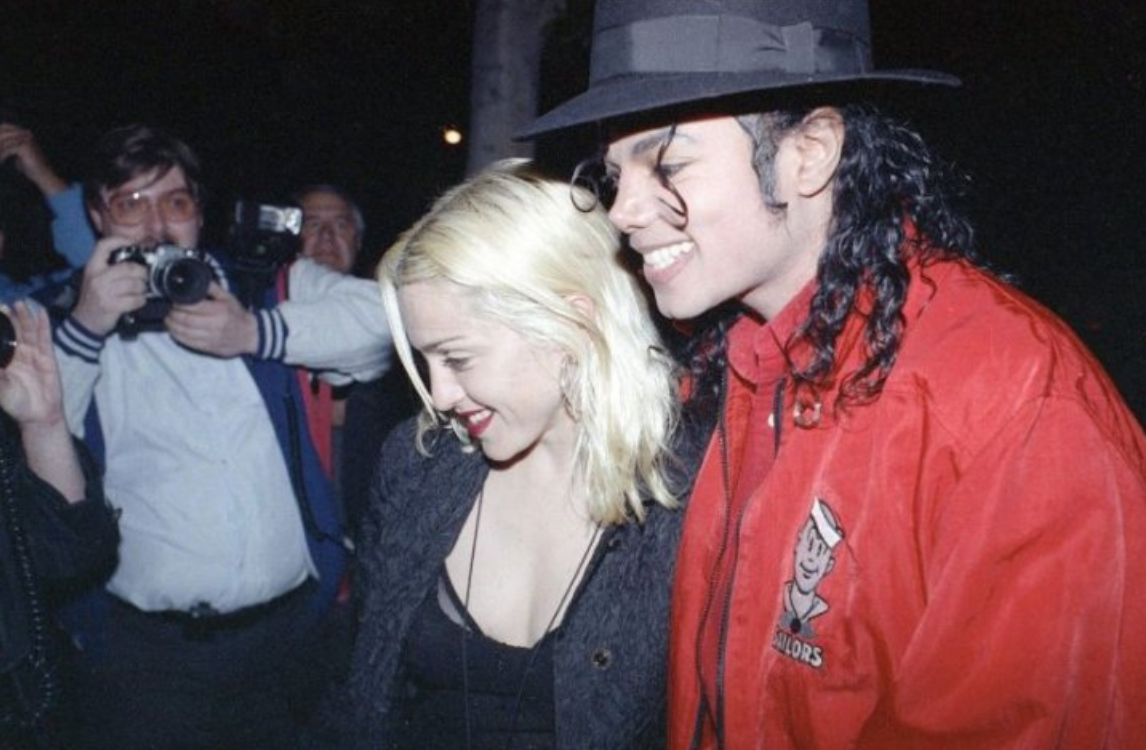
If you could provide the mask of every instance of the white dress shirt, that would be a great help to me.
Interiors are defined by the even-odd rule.
[[[105,491],[110,503],[121,510],[119,563],[107,587],[112,593],[144,610],[186,609],[205,603],[224,613],[268,601],[290,590],[315,573],[288,470],[265,404],[243,359],[222,359],[186,350],[164,332],[142,333],[133,339],[94,337],[70,319],[55,333],[68,420],[73,432],[82,437],[84,418],[94,398],[105,446]],[[320,369],[347,380],[376,378],[390,363],[390,338],[375,283],[340,275],[309,261],[299,261],[289,272],[291,300],[260,314],[260,356]]]

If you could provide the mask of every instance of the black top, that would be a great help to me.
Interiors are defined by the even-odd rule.
[[[393,430],[383,447],[357,559],[356,592],[360,605],[359,628],[348,682],[331,687],[319,719],[306,735],[307,747],[329,750],[401,750],[411,681],[406,673],[409,642],[423,626],[415,622],[429,592],[436,591],[445,560],[454,546],[490,469],[480,452],[467,452],[449,431],[435,431],[425,437],[426,453],[417,450],[415,420],[408,421]],[[557,750],[664,750],[669,599],[682,514],[648,502],[646,520],[606,528],[569,603],[560,628],[551,636],[554,742]],[[673,487],[684,493],[703,454],[716,411],[692,412],[686,407],[667,466]]]
[[[487,637],[466,610],[444,571],[417,611],[402,656],[406,679],[398,710],[401,738],[395,746],[413,748],[461,750],[552,750],[554,746],[553,631],[529,648],[511,646]],[[470,725],[468,744],[466,726],[467,705]],[[468,665],[468,675],[463,675],[463,663]]]

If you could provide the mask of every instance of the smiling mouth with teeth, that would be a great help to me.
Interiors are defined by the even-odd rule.
[[[486,408],[478,411],[467,413],[463,415],[459,415],[467,430],[472,438],[478,438],[483,433],[489,422],[492,416],[492,412]]]
[[[682,256],[692,251],[694,245],[690,242],[681,242],[649,252],[643,256],[644,264],[655,270],[665,269]]]
[[[463,417],[467,424],[474,424],[479,423],[483,420],[488,417],[490,413],[489,410],[482,410],[474,412],[470,412]]]

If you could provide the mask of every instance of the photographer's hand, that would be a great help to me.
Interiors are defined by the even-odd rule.
[[[11,318],[18,342],[12,360],[5,369],[0,369],[0,407],[14,419],[20,428],[22,442],[29,467],[44,480],[51,484],[70,502],[77,502],[84,497],[85,482],[65,419],[62,392],[47,315],[33,310],[23,302],[17,302]]]
[[[46,156],[38,145],[32,132],[22,127],[9,123],[0,123],[0,163],[11,157],[15,160],[15,167],[38,187],[44,195],[52,195],[67,189],[68,185],[52,168]]]
[[[175,305],[165,319],[167,330],[176,341],[191,349],[220,357],[230,357],[256,353],[258,341],[257,321],[252,313],[244,308],[237,298],[228,292],[217,282],[211,282],[206,300],[188,305]]]
[[[124,238],[108,237],[98,241],[84,270],[80,296],[72,317],[85,328],[96,335],[105,336],[114,329],[121,315],[138,309],[145,304],[148,273],[148,269],[137,263],[125,262],[109,265],[108,258],[115,249],[133,244]]]

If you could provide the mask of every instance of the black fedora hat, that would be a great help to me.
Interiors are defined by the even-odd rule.
[[[923,70],[874,70],[871,57],[868,0],[598,0],[595,8],[589,90],[537,118],[517,136],[523,139],[570,127],[750,92],[859,81],[895,81],[956,86],[960,80],[948,74]]]

